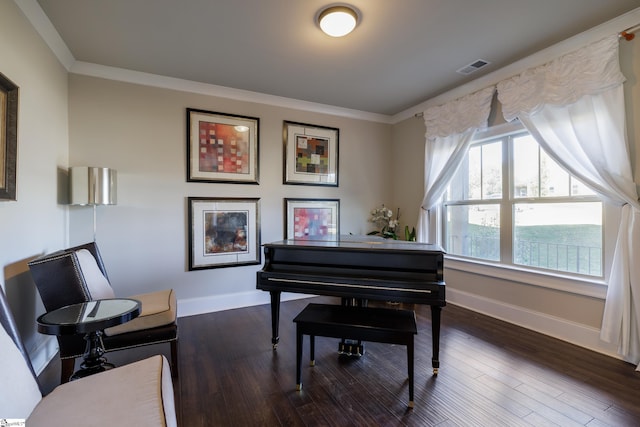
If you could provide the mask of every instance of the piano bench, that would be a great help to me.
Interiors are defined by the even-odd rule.
[[[310,335],[310,354],[311,366],[315,366],[315,336],[331,337],[382,343],[406,345],[407,349],[407,358],[409,389],[409,408],[414,407],[414,335],[418,333],[415,318],[415,312],[411,310],[359,307],[310,303],[293,320],[296,324],[296,379],[298,392],[302,389],[301,374],[301,366],[304,335]]]

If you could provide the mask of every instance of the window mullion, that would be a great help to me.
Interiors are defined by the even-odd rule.
[[[512,249],[513,233],[513,199],[512,194],[513,170],[512,166],[513,162],[512,137],[507,137],[503,139],[502,150],[503,167],[502,180],[502,191],[501,214],[500,252],[501,262],[508,264],[512,263],[513,253]]]
[[[480,200],[484,200],[484,150],[482,145],[480,148]]]
[[[544,196],[543,195],[542,188],[543,188],[542,167],[542,150],[540,146],[539,145],[537,150],[538,152],[537,158],[538,162],[538,176],[537,174],[538,180],[538,193],[535,197],[539,198]]]

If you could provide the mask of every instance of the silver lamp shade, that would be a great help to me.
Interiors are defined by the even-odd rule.
[[[117,171],[113,169],[97,167],[84,167],[70,167],[70,204],[75,205],[113,205],[117,204]]]

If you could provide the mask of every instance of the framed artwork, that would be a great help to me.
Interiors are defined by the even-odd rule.
[[[338,163],[339,129],[300,123],[284,121],[283,135],[284,139],[284,176],[283,183],[288,184],[338,186]]]
[[[189,256],[189,270],[260,264],[261,260],[260,249],[260,225],[259,198],[222,198],[188,197]]]
[[[286,214],[285,221],[286,227],[285,238],[297,240],[327,240],[332,241],[337,239],[339,235],[339,199],[313,199],[285,198],[285,210]]]
[[[187,108],[187,182],[214,182],[258,184],[259,177],[258,170],[259,148],[259,118],[240,116]]]
[[[18,104],[18,87],[4,75],[0,73],[0,200],[16,200],[16,183],[17,161],[17,126]]]

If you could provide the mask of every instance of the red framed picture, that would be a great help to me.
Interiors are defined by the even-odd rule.
[[[285,238],[297,240],[321,240],[336,241],[339,235],[339,199],[311,199],[287,198],[285,201],[285,210],[286,214],[285,221]]]
[[[196,182],[214,182],[258,184],[259,134],[259,119],[209,111],[192,109],[187,109],[187,142],[188,150],[187,181]]]

